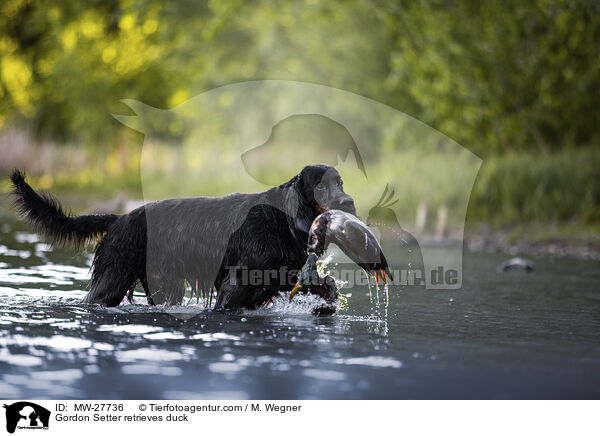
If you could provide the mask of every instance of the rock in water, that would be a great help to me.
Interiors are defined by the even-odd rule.
[[[534,268],[533,262],[527,260],[520,257],[514,257],[503,262],[498,268],[498,272],[509,272],[518,271],[533,272]]]

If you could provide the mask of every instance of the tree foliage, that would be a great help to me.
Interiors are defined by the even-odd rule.
[[[600,86],[600,4],[591,0],[478,1],[474,0],[388,1],[347,0],[336,2],[261,0],[250,1],[230,0],[164,2],[160,0],[96,0],[85,2],[70,0],[5,0],[0,7],[0,124],[24,121],[32,124],[39,133],[100,147],[114,140],[123,128],[109,114],[126,112],[119,99],[133,98],[161,108],[172,107],[201,92],[227,83],[258,79],[281,79],[306,81],[342,88],[383,102],[422,120],[480,155],[529,149],[545,152],[565,146],[585,145],[600,140],[600,112],[597,108]]]

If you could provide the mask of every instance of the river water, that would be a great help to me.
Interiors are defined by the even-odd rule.
[[[568,258],[534,258],[534,273],[508,274],[495,271],[508,256],[499,254],[466,254],[464,258],[464,284],[462,290],[429,291],[391,287],[387,293],[361,286],[346,290],[347,306],[332,316],[312,316],[315,303],[305,298],[289,304],[283,298],[266,310],[218,314],[192,304],[174,308],[152,308],[139,293],[135,303],[112,308],[80,306],[89,274],[91,252],[78,253],[68,248],[53,248],[16,218],[6,203],[0,206],[0,398],[15,399],[270,399],[571,398],[600,398],[600,263]]]

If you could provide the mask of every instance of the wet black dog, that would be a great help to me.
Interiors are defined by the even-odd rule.
[[[65,213],[58,202],[50,195],[37,193],[27,184],[23,173],[15,170],[11,176],[18,210],[27,221],[58,243],[72,243],[78,246],[97,239],[90,289],[84,301],[115,307],[140,281],[150,304],[177,304],[182,301],[186,281],[198,290],[217,290],[215,308],[261,307],[280,291],[291,291],[296,281],[295,273],[305,264],[308,231],[314,219],[325,210],[336,209],[356,213],[353,199],[343,191],[341,176],[334,168],[326,165],[306,166],[288,182],[262,193],[250,194],[233,194],[223,197],[200,197],[165,200],[147,204],[125,215],[96,215],[74,216]]]

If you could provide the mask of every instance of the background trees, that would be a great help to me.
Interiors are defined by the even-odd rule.
[[[518,200],[516,181],[506,193],[498,186],[507,166],[492,161],[503,158],[511,168],[522,167],[512,161],[538,162],[541,157],[565,153],[574,148],[585,150],[569,159],[559,157],[541,168],[553,168],[545,186],[558,186],[554,199],[581,192],[593,203],[586,216],[598,216],[600,188],[596,149],[600,136],[600,3],[590,0],[479,1],[475,0],[345,0],[336,2],[263,0],[166,1],[162,0],[44,0],[6,0],[0,6],[0,129],[17,125],[58,144],[76,144],[92,153],[100,151],[104,155],[135,136],[109,114],[129,112],[119,99],[132,98],[160,108],[170,108],[199,93],[225,84],[256,79],[279,79],[305,81],[341,88],[385,103],[423,121],[485,159],[483,170],[496,171],[481,176],[479,202],[492,210],[499,207],[518,210],[527,198]],[[563,182],[578,171],[581,162],[591,162],[577,179],[578,188],[569,195]],[[561,178],[554,175],[567,161],[573,164]],[[569,209],[558,216],[574,216],[579,212]],[[538,183],[525,174],[520,183]],[[178,134],[166,128],[165,137]]]
[[[350,0],[335,2],[261,0],[257,1],[169,2],[155,0],[59,1],[6,0],[0,7],[0,116],[3,124],[26,120],[40,134],[101,146],[122,127],[108,114],[123,110],[119,98],[135,98],[158,107],[169,108],[204,90],[236,81],[270,78],[309,81],[346,89],[384,102],[423,121],[481,155],[531,149],[544,153],[561,147],[586,145],[599,139],[600,113],[596,108],[600,91],[600,4],[592,1],[551,0],[486,2],[472,1],[382,1]]]

